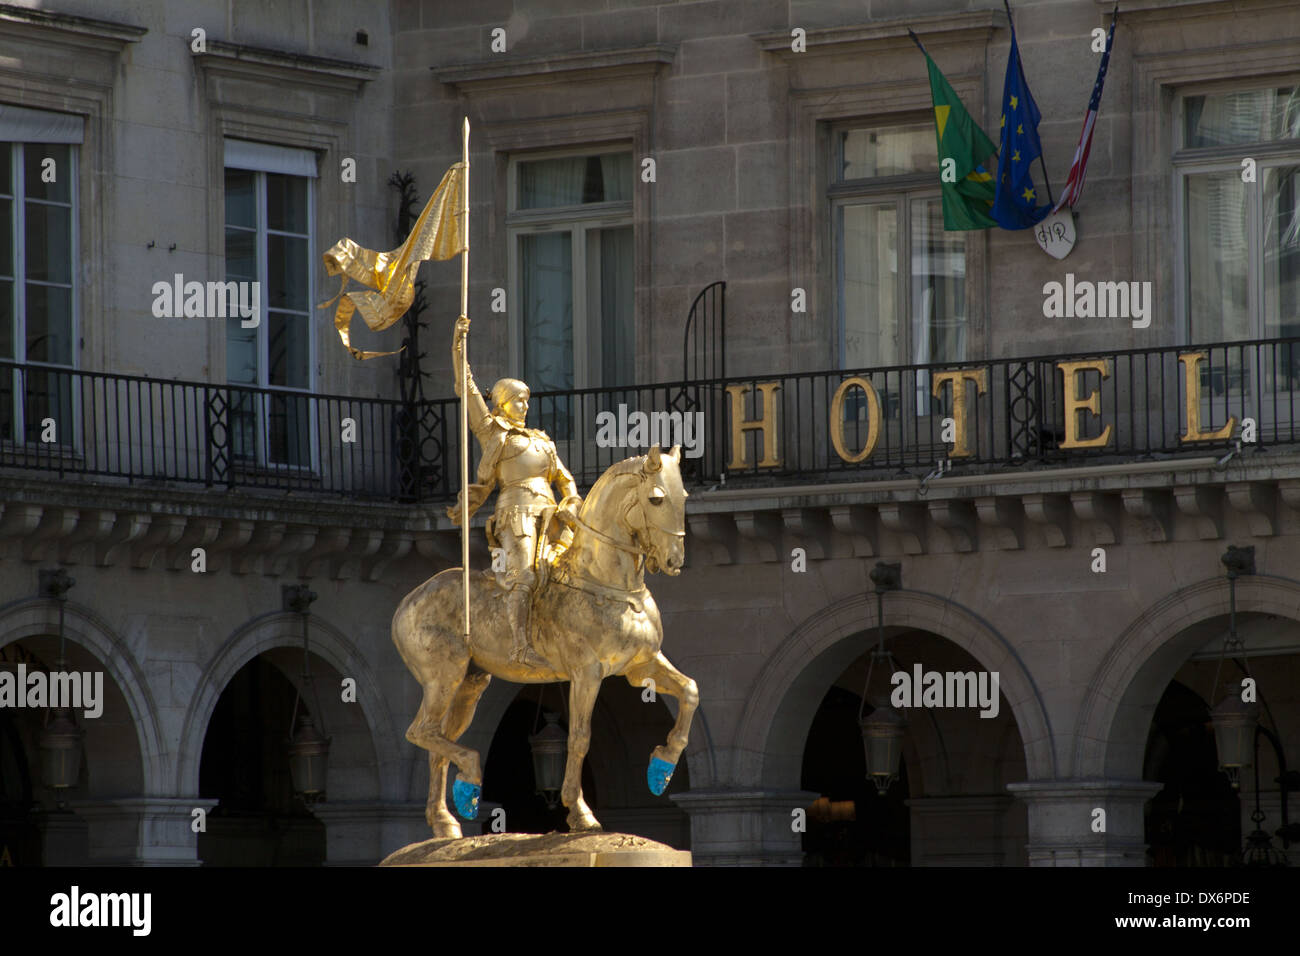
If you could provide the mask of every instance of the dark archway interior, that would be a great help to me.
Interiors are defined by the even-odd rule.
[[[1171,681],[1157,707],[1147,741],[1144,778],[1165,784],[1147,806],[1145,830],[1150,865],[1159,867],[1230,866],[1234,863],[1242,841],[1239,801],[1225,774],[1219,771],[1216,746],[1209,720],[1209,707],[1199,695],[1178,681]]]
[[[858,720],[861,696],[838,686],[831,686],[814,716],[804,751],[801,778],[802,789],[819,793],[822,798],[809,809],[802,841],[805,866],[907,866],[911,864],[909,794],[906,760],[900,762],[900,776],[882,797],[866,775],[865,755]]]
[[[207,815],[207,832],[198,834],[198,856],[207,866],[320,866],[325,861],[325,827],[293,793],[287,749],[296,692],[294,686],[278,668],[259,655],[239,670],[220,695],[206,731],[200,766],[200,796],[221,801]]]
[[[546,723],[537,716],[538,707],[535,700],[519,696],[508,707],[493,738],[484,769],[484,800],[501,806],[505,812],[505,827],[508,832],[531,833],[566,832],[567,810],[557,801],[554,809],[548,809],[545,800],[535,792],[535,779],[528,737]],[[583,766],[582,785],[584,798],[599,816],[600,800],[589,761]],[[561,713],[560,726],[567,731],[567,721],[557,688],[548,686],[543,709]],[[490,830],[490,819],[484,818],[484,831]]]
[[[37,866],[42,864],[40,836],[35,816],[32,777],[18,725],[6,710],[0,710],[0,866]]]

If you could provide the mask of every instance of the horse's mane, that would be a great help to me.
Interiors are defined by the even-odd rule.
[[[594,503],[599,501],[607,490],[610,484],[619,477],[636,474],[642,470],[646,459],[645,455],[632,457],[613,464],[599,477],[583,500],[582,511],[586,510],[589,501]]]

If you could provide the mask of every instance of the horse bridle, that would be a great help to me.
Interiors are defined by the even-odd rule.
[[[621,528],[629,533],[635,545],[631,547],[620,542],[586,522],[577,514],[573,515],[574,521],[599,540],[621,551],[631,554],[639,560],[651,556],[650,551],[640,540],[641,531],[650,531],[648,519],[644,529],[632,528],[627,522],[627,516],[632,508],[642,506],[639,498],[625,505],[619,513],[618,523]],[[685,531],[668,531],[656,528],[661,533],[684,539]],[[652,479],[643,473],[638,476],[638,487]]]

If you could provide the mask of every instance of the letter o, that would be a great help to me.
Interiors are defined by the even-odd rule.
[[[833,446],[841,459],[848,463],[861,462],[871,455],[878,441],[881,427],[881,409],[877,393],[869,381],[859,376],[852,376],[842,382],[835,392],[831,407],[831,437]],[[843,410],[847,391],[852,385],[862,389],[866,395],[868,404],[868,413],[869,437],[864,447],[855,455],[851,455],[844,446],[843,427]]]

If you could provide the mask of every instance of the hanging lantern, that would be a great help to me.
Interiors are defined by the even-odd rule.
[[[1254,747],[1254,738],[1259,708],[1257,703],[1242,701],[1239,693],[1229,693],[1211,712],[1211,723],[1214,730],[1220,770],[1226,773],[1234,790],[1239,788],[1239,777],[1240,769],[1251,764]]]
[[[873,782],[879,796],[883,796],[898,775],[901,761],[901,745],[907,723],[906,717],[890,705],[886,704],[873,710],[870,715],[860,721],[866,760],[867,774]]]
[[[65,707],[53,710],[50,719],[40,737],[41,764],[42,780],[46,787],[58,791],[76,786],[80,771],[82,734],[71,718],[70,712]]]
[[[294,791],[302,795],[308,804],[314,802],[322,796],[325,789],[329,741],[317,731],[310,715],[304,713],[299,722],[298,728],[288,747],[290,769]]]
[[[539,732],[528,737],[532,755],[536,786],[536,791],[545,798],[548,809],[554,809],[558,803],[558,795],[562,787],[564,777],[567,751],[567,734],[558,724],[559,714],[547,712],[543,715],[547,723]]]

